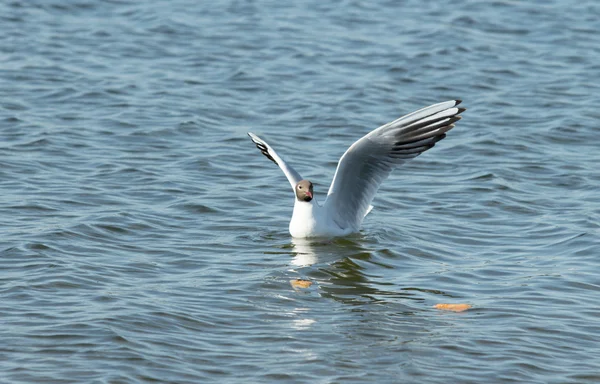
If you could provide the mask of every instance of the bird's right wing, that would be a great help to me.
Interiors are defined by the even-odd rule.
[[[445,133],[454,127],[454,123],[460,119],[459,114],[466,109],[456,107],[461,100],[452,100],[430,106],[406,115],[371,132],[354,143],[341,157],[324,205],[335,222],[342,228],[351,227],[357,229],[370,209],[370,205],[381,184],[389,175],[393,169],[429,149],[445,137]]]
[[[256,145],[259,150],[269,159],[279,166],[284,173],[291,185],[294,191],[297,183],[302,180],[301,175],[297,172],[280,157],[277,154],[266,142],[254,134],[250,132],[247,133],[251,139]]]

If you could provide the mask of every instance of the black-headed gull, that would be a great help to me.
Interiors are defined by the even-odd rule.
[[[285,174],[293,189],[296,197],[289,231],[292,236],[297,238],[316,237],[332,237],[343,236],[359,231],[362,221],[372,208],[371,203],[382,182],[387,178],[393,169],[429,149],[445,137],[445,133],[454,127],[454,123],[462,118],[458,115],[466,109],[457,107],[462,100],[452,100],[430,106],[411,113],[378,128],[363,137],[350,146],[340,159],[326,199],[323,205],[318,204],[314,198],[312,182],[304,179],[263,140],[249,131],[248,135],[265,156],[278,165]]]

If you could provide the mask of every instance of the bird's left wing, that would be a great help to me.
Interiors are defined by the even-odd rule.
[[[297,183],[302,180],[301,175],[297,172],[288,164],[263,140],[254,134],[250,132],[247,133],[251,139],[256,145],[259,150],[269,159],[279,166],[284,173],[291,185],[294,191]]]
[[[370,205],[381,184],[389,175],[393,169],[429,149],[445,137],[445,133],[454,127],[453,123],[461,119],[458,115],[466,109],[455,107],[462,101],[452,100],[430,106],[406,115],[371,132],[354,143],[341,157],[324,205],[333,219],[340,227],[358,229],[364,217],[370,209]]]

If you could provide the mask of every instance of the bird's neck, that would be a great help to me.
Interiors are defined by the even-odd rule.
[[[299,217],[303,216],[312,217],[316,211],[321,207],[314,198],[308,202],[296,199],[295,200],[294,208],[293,212],[294,216]]]

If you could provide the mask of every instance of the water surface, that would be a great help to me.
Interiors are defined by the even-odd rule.
[[[600,382],[600,275],[600,167],[598,136],[600,80],[599,4],[592,1],[498,2],[458,0],[452,3],[375,1],[297,2],[238,1],[202,2],[184,0],[151,2],[50,0],[0,3],[0,308],[0,381],[14,383],[139,383],[154,382],[393,383],[591,383]],[[250,130],[262,136],[304,176],[314,181],[317,198],[323,201],[339,157],[352,142],[378,126],[418,108],[452,98],[461,98],[468,110],[455,129],[433,149],[395,172],[381,189],[359,235],[332,241],[293,241],[287,231],[294,197],[283,174],[256,149],[245,134]],[[474,309],[460,313],[442,312],[431,307],[438,303],[469,303]],[[293,288],[290,280],[310,280],[310,288]]]

